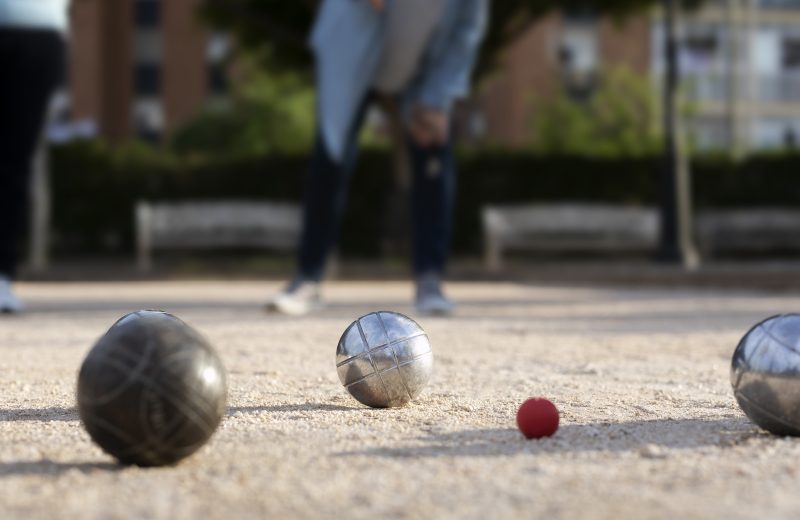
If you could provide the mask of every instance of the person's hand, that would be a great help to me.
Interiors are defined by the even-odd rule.
[[[373,8],[377,11],[382,11],[384,7],[385,0],[369,0],[369,1]]]
[[[428,148],[434,146],[440,146],[446,144],[449,138],[449,119],[448,114],[442,111],[420,106],[414,109],[411,120],[409,124],[409,133],[416,144],[424,148]]]

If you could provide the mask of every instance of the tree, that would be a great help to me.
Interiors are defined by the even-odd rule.
[[[268,48],[274,51],[268,54],[270,68],[288,67],[293,70],[303,69],[310,72],[311,58],[306,45],[307,35],[312,24],[320,0],[201,0],[201,15],[213,26],[232,32],[244,47],[260,49]],[[661,0],[493,0],[492,13],[486,39],[482,48],[478,69],[479,76],[491,70],[504,50],[535,22],[549,13],[559,10],[587,11],[615,15],[623,15],[658,5]],[[679,0],[686,6],[697,6],[705,0]]]
[[[588,99],[575,99],[566,92],[561,92],[547,103],[543,103],[531,120],[532,149],[544,154],[578,155],[624,157],[651,157],[662,150],[662,133],[657,119],[661,113],[657,97],[648,78],[644,77],[625,67],[602,71],[596,87]]]
[[[663,89],[664,121],[664,162],[662,174],[660,233],[658,257],[662,262],[679,264],[690,271],[698,267],[699,260],[691,234],[692,222],[691,199],[691,181],[683,134],[680,130],[679,101],[678,89],[680,72],[678,65],[678,40],[676,26],[679,7],[677,0],[661,0],[664,12],[665,52],[666,75]]]
[[[182,156],[205,157],[248,157],[276,152],[302,152],[312,145],[315,130],[313,116],[309,107],[313,105],[314,94],[311,86],[296,75],[289,72],[277,74],[271,73],[256,65],[254,58],[242,56],[237,59],[235,78],[231,83],[231,89],[224,102],[211,102],[198,114],[170,136],[170,148]]]

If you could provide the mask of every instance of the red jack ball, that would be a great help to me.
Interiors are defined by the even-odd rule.
[[[517,423],[520,430],[527,439],[548,437],[552,435],[557,431],[559,423],[559,413],[555,405],[547,399],[543,398],[532,398],[525,401],[520,407],[517,414]]]

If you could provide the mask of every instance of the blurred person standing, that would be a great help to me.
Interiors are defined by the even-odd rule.
[[[42,131],[50,98],[63,77],[65,49],[64,35],[68,24],[68,0],[0,0],[0,313],[19,312],[23,306],[12,290],[12,281],[16,274],[20,254],[19,247],[24,230],[29,208],[29,190],[33,159]]]
[[[303,229],[298,254],[298,271],[293,281],[267,305],[276,312],[297,315],[306,313],[321,305],[319,285],[330,253],[334,247],[345,206],[349,178],[355,165],[358,136],[368,108],[378,95],[396,97],[403,108],[406,141],[412,169],[413,271],[416,280],[415,306],[418,313],[447,315],[453,312],[453,304],[442,294],[441,283],[448,253],[456,177],[451,138],[451,113],[454,102],[469,93],[471,74],[487,24],[489,0],[324,0],[311,35],[311,47],[315,54],[318,101],[317,111],[318,129],[306,186]]]

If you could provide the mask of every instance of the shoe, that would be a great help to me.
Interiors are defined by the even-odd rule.
[[[417,281],[417,290],[415,304],[416,310],[419,314],[433,316],[449,316],[453,314],[455,310],[454,304],[447,298],[444,295],[441,288],[441,280],[438,275],[433,274],[420,277]]]
[[[290,283],[286,289],[274,297],[266,306],[268,311],[279,313],[292,316],[299,316],[307,314],[322,307],[319,283],[299,279]]]
[[[0,313],[15,313],[23,311],[23,304],[15,294],[12,289],[12,285],[10,279],[0,276]]]

